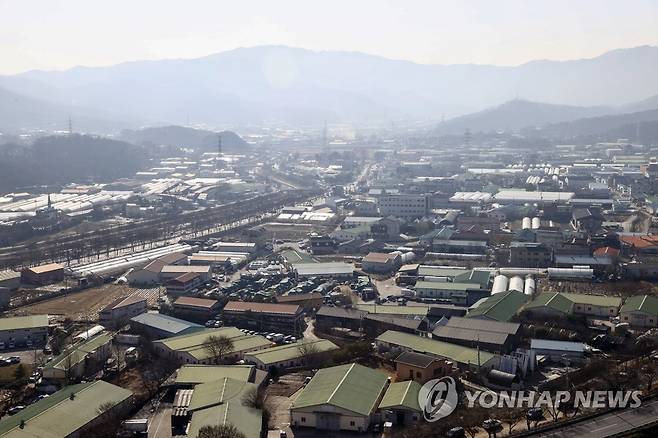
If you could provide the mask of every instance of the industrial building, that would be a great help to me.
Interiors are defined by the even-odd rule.
[[[429,211],[429,195],[423,194],[383,194],[377,198],[377,205],[381,216],[391,216],[403,218],[416,218],[425,216]]]
[[[111,347],[113,336],[105,331],[80,344],[74,345],[64,351],[45,365],[43,371],[43,375],[44,379],[65,383],[97,372],[103,368],[106,360],[112,355]]]
[[[452,363],[443,358],[438,358],[434,356],[413,351],[404,351],[394,360],[398,379],[408,379],[416,381],[422,384],[431,379],[442,377],[448,375],[452,372]]]
[[[518,346],[520,324],[516,323],[502,322],[484,319],[451,317],[445,325],[438,325],[432,333],[432,338],[451,343],[467,346],[473,348],[478,348],[500,354],[510,352]]]
[[[101,380],[68,386],[30,405],[14,415],[5,417],[0,422],[0,437],[6,438],[83,437],[93,436],[94,427],[99,426],[105,421],[117,421],[111,419],[120,418],[129,413],[132,407],[133,395],[131,391]]]
[[[422,386],[417,382],[413,380],[403,381],[395,382],[389,385],[384,396],[379,405],[379,409],[384,421],[389,422],[395,426],[412,426],[418,423],[423,417],[423,412],[419,404],[419,394]]]
[[[99,312],[99,324],[109,329],[117,329],[127,324],[131,318],[147,311],[147,299],[136,296],[131,296],[124,298],[119,298],[107,306]]]
[[[300,294],[287,295],[279,296],[275,297],[276,303],[280,304],[297,305],[301,306],[305,311],[309,311],[318,309],[322,306],[323,302],[323,295],[316,292]]]
[[[225,327],[218,329],[208,329],[155,341],[153,343],[155,351],[162,357],[169,358],[183,364],[211,364],[216,362],[216,358],[211,357],[211,354],[205,346],[205,344],[211,336],[224,336],[230,338],[233,344],[233,349],[224,359],[228,361],[235,361],[244,359],[244,354],[250,352],[272,347],[273,343],[260,336],[254,335],[246,335],[235,327]]]
[[[38,285],[45,285],[59,282],[64,280],[64,266],[58,263],[51,263],[49,264],[26,268],[21,272],[21,281],[27,284]]]
[[[498,365],[499,359],[497,355],[485,351],[454,344],[431,339],[411,334],[394,331],[387,331],[375,339],[376,346],[381,350],[386,351],[395,351],[399,352],[408,351],[412,351],[429,355],[451,361],[458,367],[466,369],[477,369],[480,367],[490,369]]]
[[[376,411],[388,385],[387,374],[353,363],[320,369],[297,397],[290,408],[292,425],[296,427],[306,427],[320,430],[365,432],[370,427]]]
[[[224,307],[222,311],[222,316],[225,324],[260,331],[270,331],[291,334],[300,334],[303,330],[303,308],[298,305],[245,302],[235,301],[229,301]]]
[[[192,272],[188,272],[170,280],[166,284],[167,295],[178,296],[190,294],[190,293],[201,286],[204,282],[202,278],[198,273]]]
[[[204,329],[204,326],[188,321],[172,317],[171,316],[158,313],[143,313],[132,318],[130,321],[131,330],[130,331],[144,336],[148,339],[162,339],[176,336],[189,334]]]
[[[647,295],[640,295],[630,297],[626,300],[620,311],[620,321],[627,323],[632,327],[637,328],[653,328],[658,327],[658,297]]]
[[[173,315],[178,318],[184,319],[190,321],[202,323],[217,315],[221,308],[221,304],[219,301],[210,299],[183,296],[176,299],[173,303]]]
[[[305,366],[311,362],[315,361],[324,354],[338,349],[339,347],[329,340],[321,339],[317,339],[282,345],[269,348],[245,354],[244,358],[245,362],[254,364],[258,369],[266,371],[273,367],[281,369],[285,369]]]
[[[0,349],[12,349],[18,347],[41,347],[47,343],[48,337],[48,315],[35,315],[31,316],[11,317],[0,318]]]
[[[5,288],[11,291],[16,290],[20,286],[21,274],[17,272],[9,270],[4,271],[0,271],[0,288]]]
[[[293,268],[297,274],[298,278],[320,277],[337,279],[349,279],[353,278],[355,269],[352,264],[341,262],[322,262],[320,263],[299,263],[293,264]]]
[[[389,273],[399,268],[402,263],[400,254],[396,253],[379,253],[371,252],[362,259],[362,271],[367,272],[378,273],[382,274]]]

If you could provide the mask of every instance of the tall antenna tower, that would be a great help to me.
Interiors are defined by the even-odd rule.
[[[323,145],[323,151],[326,153],[328,153],[328,147],[327,128],[327,123],[325,119],[325,121],[323,131],[323,141],[322,139]]]
[[[72,121],[71,116],[69,116],[68,121],[68,134],[69,136],[73,134]]]
[[[221,134],[217,134],[217,150],[218,154],[215,161],[217,173],[220,169],[220,159],[223,154],[222,149],[222,141]]]

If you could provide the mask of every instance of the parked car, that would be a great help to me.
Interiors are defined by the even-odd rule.
[[[14,415],[24,409],[25,409],[26,406],[22,405],[18,405],[9,409],[7,412],[8,415]]]

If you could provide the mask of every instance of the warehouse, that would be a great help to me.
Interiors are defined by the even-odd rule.
[[[341,430],[350,431],[365,432],[373,421],[373,417],[388,385],[388,376],[382,372],[353,363],[320,369],[296,398],[290,410],[292,426],[297,427],[307,427],[322,430],[337,431]]]
[[[180,265],[167,265],[162,267],[159,278],[160,278],[160,281],[166,281],[175,278],[179,277],[186,273],[195,273],[199,274],[204,282],[211,280],[212,276],[212,270],[210,266],[202,266]]]
[[[362,268],[364,272],[379,273],[383,274],[391,272],[398,269],[401,265],[401,255],[398,253],[379,253],[371,252],[362,259]]]
[[[303,318],[303,310],[301,306],[297,305],[229,301],[224,307],[222,314],[225,324],[260,331],[271,331],[289,334],[298,334],[302,332],[304,323]]]
[[[213,243],[212,248],[217,251],[230,252],[238,252],[255,253],[257,249],[256,243],[248,242],[218,242],[214,244]]]
[[[294,294],[282,296],[277,296],[275,299],[278,304],[298,305],[302,307],[305,311],[318,310],[323,303],[323,295],[314,291],[313,293],[298,294]]]
[[[112,419],[120,418],[129,412],[132,407],[133,395],[131,391],[100,380],[95,381],[69,386],[52,394],[48,397],[34,403],[12,416],[5,417],[0,423],[0,437],[15,438],[73,437],[94,436],[94,427]]]
[[[13,271],[0,271],[0,288],[5,288],[11,291],[16,290],[20,285],[21,274],[17,272]]]
[[[177,296],[186,295],[203,285],[203,281],[200,275],[194,272],[188,272],[168,281],[166,285],[167,295]]]
[[[244,360],[248,363],[253,363],[259,370],[268,370],[272,367],[281,368],[289,368],[305,366],[317,363],[318,359],[327,353],[338,349],[339,347],[329,340],[321,339],[312,340],[277,346],[245,354]]]
[[[43,370],[43,375],[44,379],[65,383],[73,379],[77,379],[98,372],[104,366],[105,362],[112,354],[111,349],[112,335],[105,332],[91,338],[81,344],[72,346],[46,364]]]
[[[447,342],[485,350],[496,353],[506,353],[516,348],[518,341],[518,335],[520,324],[487,320],[483,319],[451,317],[445,325],[438,325],[432,334],[432,338]]]
[[[255,384],[225,377],[195,385],[193,390],[179,390],[176,397],[175,407],[172,411],[171,422],[177,431],[187,431],[186,435],[190,437],[198,437],[200,429],[206,426],[232,425],[246,438],[261,438],[262,420],[262,411],[248,405],[245,401],[257,388]],[[182,392],[186,393],[184,397],[177,396]],[[177,417],[183,420],[177,422]]]
[[[144,336],[149,339],[162,339],[176,336],[189,334],[204,329],[204,326],[195,323],[158,313],[143,313],[134,317],[130,321],[131,331]]]
[[[658,297],[647,295],[640,295],[638,296],[633,296],[628,298],[620,310],[620,320],[625,323],[627,323],[632,327],[642,328],[645,329],[658,327]]]
[[[147,311],[147,300],[138,296],[131,296],[124,298],[119,298],[107,306],[99,312],[99,324],[109,329],[118,329],[127,324],[131,318]]]
[[[21,277],[21,281],[27,284],[38,285],[45,285],[59,282],[64,280],[64,266],[58,263],[53,263],[44,265],[26,268],[22,271]]]
[[[10,317],[0,318],[0,349],[12,349],[18,347],[33,347],[42,346],[46,344],[48,336],[48,315],[34,315],[32,316]]]
[[[423,416],[422,411],[418,402],[421,385],[413,380],[403,381],[390,384],[379,406],[382,415],[384,420],[398,426],[411,426],[417,424]]]
[[[477,370],[478,365],[485,368],[490,369],[498,365],[499,359],[497,355],[484,351],[414,335],[395,331],[388,331],[376,338],[375,342],[378,348],[382,351],[413,351],[445,359],[451,361],[461,368]]]
[[[262,373],[257,373],[254,365],[203,365],[191,364],[181,366],[175,373],[173,377],[173,386],[177,388],[192,388],[198,384],[214,381],[225,378],[229,378],[243,382],[257,383],[257,379],[258,375],[262,376]]]
[[[348,280],[354,277],[355,268],[352,264],[341,262],[324,262],[320,263],[303,263],[293,264],[293,268],[296,272],[298,278],[318,277]]]
[[[549,360],[562,363],[566,359],[572,361],[579,361],[584,359],[585,351],[585,344],[578,342],[561,341],[541,339],[531,339],[531,343],[530,348],[536,356],[543,356],[548,358]]]
[[[508,322],[517,315],[528,300],[528,296],[523,293],[513,290],[498,293],[486,298],[481,299],[470,307],[467,316],[469,318],[474,318],[485,319],[503,322]]]
[[[224,336],[230,338],[233,343],[233,350],[226,355],[225,360],[230,361],[235,361],[244,359],[244,354],[250,352],[272,347],[273,343],[260,336],[254,335],[246,335],[235,327],[225,327],[218,329],[207,329],[166,339],[154,341],[153,344],[156,352],[163,357],[169,358],[183,364],[210,364],[217,361],[211,355],[205,345],[211,336]]]
[[[175,317],[195,322],[202,323],[214,317],[220,311],[221,303],[216,300],[184,296],[176,299],[173,304],[173,313]]]
[[[475,303],[479,300],[490,295],[489,289],[483,289],[479,283],[446,282],[434,281],[417,281],[415,288],[418,297],[423,298],[430,298],[440,300],[446,300],[455,305],[465,305],[469,306]]]
[[[413,351],[403,351],[395,360],[396,372],[399,379],[408,379],[416,381],[422,384],[431,379],[445,376],[450,374],[452,370],[452,362],[441,358]]]

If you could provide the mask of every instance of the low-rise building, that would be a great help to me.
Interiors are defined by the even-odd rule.
[[[212,364],[218,361],[207,346],[210,337],[226,337],[232,340],[233,346],[232,350],[226,354],[223,360],[228,362],[242,360],[246,353],[271,347],[274,344],[263,337],[255,335],[247,335],[234,327],[223,327],[225,328],[200,330],[192,333],[155,341],[153,343],[156,353],[163,357],[176,361],[181,364]]]
[[[516,348],[518,341],[520,324],[483,319],[451,317],[445,325],[438,325],[432,334],[432,338],[473,348],[480,348],[492,352],[501,354],[506,353]]]
[[[179,277],[184,274],[189,273],[195,273],[199,275],[203,281],[203,282],[210,281],[212,277],[212,270],[211,266],[187,265],[164,265],[160,272],[160,281],[167,281]]]
[[[21,281],[27,284],[40,285],[45,285],[55,283],[64,280],[64,266],[58,263],[52,263],[48,264],[26,268],[21,272]]]
[[[413,380],[390,383],[379,406],[379,410],[382,414],[383,420],[397,426],[412,426],[419,423],[423,417],[422,410],[418,401],[421,388],[420,384]]]
[[[68,348],[59,355],[45,365],[43,371],[43,378],[49,380],[67,383],[102,370],[106,361],[112,354],[111,347],[113,336],[106,331],[93,337],[86,341]]]
[[[107,306],[99,312],[99,324],[110,329],[117,329],[127,324],[131,318],[147,311],[147,299],[136,296],[131,296],[124,298],[119,298]]]
[[[320,369],[296,398],[290,410],[292,427],[306,427],[322,430],[336,431],[343,430],[347,431],[364,432],[370,427],[376,411],[388,385],[387,375],[379,371],[353,363]]]
[[[389,273],[398,269],[401,265],[401,255],[398,253],[379,253],[371,252],[362,259],[362,268],[364,272],[381,273]]]
[[[401,352],[406,351],[413,351],[440,358],[453,362],[456,366],[466,369],[477,369],[480,367],[490,369],[498,365],[499,361],[499,356],[485,351],[414,335],[395,331],[387,331],[376,338],[375,343],[380,350],[387,351]]]
[[[31,316],[11,317],[0,318],[0,349],[20,347],[33,347],[42,346],[46,344],[48,337],[48,315],[35,315]]]
[[[229,301],[224,307],[222,314],[225,324],[262,331],[270,331],[293,334],[300,334],[303,330],[303,311],[302,307],[298,305]]]
[[[292,265],[299,279],[314,277],[330,278],[339,280],[348,280],[354,277],[354,273],[355,269],[353,264],[341,262],[322,262],[320,263],[297,263]]]
[[[30,405],[13,416],[7,416],[0,421],[0,437],[6,438],[83,437],[95,436],[95,427],[99,427],[106,421],[116,422],[116,419],[128,414],[132,407],[133,395],[131,391],[101,380],[68,386]]]
[[[447,281],[443,282],[439,281],[417,281],[415,287],[416,292],[418,297],[423,298],[430,298],[438,300],[444,300],[456,305],[465,305],[469,306],[490,295],[489,289],[483,289],[479,283],[471,282],[457,282]]]
[[[574,293],[545,292],[540,294],[523,309],[524,313],[529,313],[546,317],[565,317],[572,314],[606,318],[617,316],[622,302],[621,297]]]
[[[168,281],[166,285],[167,294],[175,296],[185,295],[191,293],[195,289],[199,288],[204,282],[200,274],[193,272],[188,272]]]
[[[467,316],[469,318],[476,318],[485,319],[503,322],[509,322],[517,315],[529,299],[529,297],[523,293],[515,290],[509,290],[509,291],[498,293],[482,299],[477,302],[470,307]]]
[[[275,297],[276,303],[281,304],[294,305],[298,305],[302,307],[306,311],[310,311],[319,309],[323,303],[323,295],[320,293],[314,292],[312,293],[296,294],[280,296]]]
[[[295,343],[277,346],[245,354],[245,362],[252,363],[260,370],[268,370],[272,367],[283,369],[306,366],[310,364],[316,364],[319,359],[331,351],[337,350],[339,347],[329,340],[320,339],[315,340],[301,341]]]
[[[645,329],[658,327],[658,297],[647,295],[639,295],[630,297],[626,300],[620,311],[620,321],[627,323],[632,327]]]
[[[198,331],[203,330],[204,326],[188,321],[172,317],[171,316],[158,313],[143,313],[130,319],[131,332],[144,336],[148,339],[162,339],[176,336],[189,334]]]
[[[9,270],[0,271],[0,288],[5,288],[11,291],[18,289],[20,285],[21,273]]]
[[[585,344],[578,342],[561,341],[541,339],[531,339],[531,344],[530,348],[536,356],[546,356],[549,360],[562,363],[566,360],[577,361],[584,359],[585,349]]]
[[[445,359],[413,351],[403,351],[395,360],[396,371],[399,379],[408,379],[416,381],[422,384],[432,379],[442,377],[450,374],[452,370],[452,362]]]
[[[531,268],[547,267],[551,266],[553,262],[553,251],[551,247],[542,243],[528,242],[512,242],[509,249],[510,253],[509,265],[516,267],[533,267]]]
[[[173,313],[175,317],[195,322],[204,322],[214,317],[220,310],[221,305],[220,301],[209,299],[183,296],[176,299],[173,304]]]

